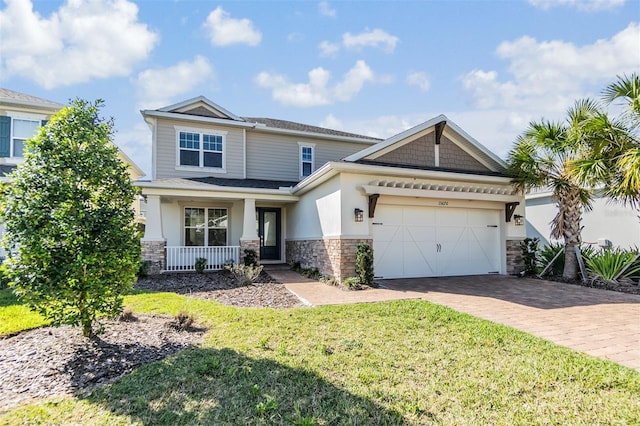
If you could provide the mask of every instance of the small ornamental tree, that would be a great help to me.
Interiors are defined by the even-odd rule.
[[[6,230],[3,244],[8,253],[7,270],[14,291],[32,309],[40,313],[54,324],[80,325],[84,336],[93,336],[95,320],[100,316],[114,316],[121,312],[123,296],[135,281],[140,255],[140,249],[132,206],[136,191],[132,186],[126,164],[119,160],[117,149],[110,141],[113,123],[99,118],[99,110],[103,105],[101,99],[93,103],[77,99],[54,116],[36,135],[25,143],[25,160],[10,176],[9,183],[2,186],[2,205],[0,217],[5,223]]]

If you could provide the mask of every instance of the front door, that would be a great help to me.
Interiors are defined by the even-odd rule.
[[[280,260],[281,256],[281,209],[277,208],[257,208],[258,222],[258,233],[260,240],[260,260]]]

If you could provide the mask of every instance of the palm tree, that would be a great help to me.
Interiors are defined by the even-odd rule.
[[[551,236],[558,239],[564,239],[565,249],[565,262],[562,279],[573,280],[577,277],[578,268],[575,248],[581,244],[581,222],[582,210],[590,210],[593,197],[593,193],[590,188],[578,179],[573,171],[573,164],[577,161],[583,160],[589,142],[583,133],[583,124],[599,112],[598,105],[591,100],[580,100],[568,112],[566,122],[561,123],[544,120],[530,123],[528,129],[518,137],[508,157],[508,172],[512,178],[512,184],[521,191],[528,191],[535,188],[550,188],[559,211],[551,223]]]
[[[615,151],[610,154],[611,160],[611,170],[614,171],[609,192],[610,196],[636,208],[640,210],[640,138],[638,134],[640,130],[640,77],[637,73],[633,73],[629,76],[618,76],[618,80],[605,88],[603,92],[603,99],[610,104],[618,100],[623,100],[627,105],[627,110],[621,120],[622,125],[626,124],[628,129],[618,140],[614,145]]]
[[[611,119],[603,112],[598,111],[582,124],[581,133],[588,142],[585,146],[587,150],[581,159],[575,161],[572,166],[574,177],[583,184],[594,187],[601,185],[604,189],[604,195],[612,199],[640,210],[640,140],[638,136],[640,129],[640,77],[635,73],[630,76],[619,76],[617,81],[607,86],[603,92],[603,100],[609,104],[622,99],[626,104],[626,111],[619,117]]]

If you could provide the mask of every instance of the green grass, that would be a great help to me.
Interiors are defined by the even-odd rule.
[[[507,425],[524,424],[637,424],[640,419],[640,372],[565,349],[518,331],[423,301],[405,301],[286,310],[236,308],[168,293],[128,295],[124,303],[138,312],[174,314],[184,309],[210,328],[202,348],[189,350],[141,368],[88,396],[44,401],[0,413],[0,424],[149,424],[160,425],[197,424],[289,424],[308,425],[339,424],[425,424],[466,425],[489,424]]]
[[[0,336],[42,326],[48,323],[42,316],[30,310],[23,305],[19,301],[10,289],[0,290]]]

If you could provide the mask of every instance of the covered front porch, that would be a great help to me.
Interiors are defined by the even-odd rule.
[[[146,224],[144,236],[141,241],[143,261],[149,262],[150,273],[195,271],[196,260],[200,258],[206,259],[204,271],[218,270],[229,264],[243,262],[244,250],[254,250],[262,263],[280,263],[285,261],[284,234],[287,204],[297,201],[297,197],[290,195],[290,187],[270,188],[244,188],[215,185],[183,179],[174,179],[169,182],[157,181],[140,183],[142,194],[146,201]]]

